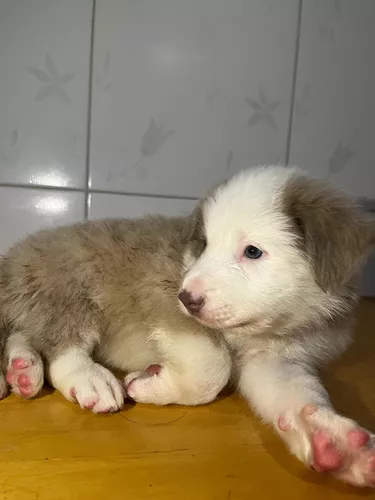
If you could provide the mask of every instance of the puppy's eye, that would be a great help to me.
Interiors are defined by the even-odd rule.
[[[250,259],[259,259],[263,254],[263,252],[258,248],[252,245],[250,245],[246,247],[244,253],[245,257],[249,258]]]

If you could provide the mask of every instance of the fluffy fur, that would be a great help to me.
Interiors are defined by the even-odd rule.
[[[355,423],[335,413],[316,373],[317,367],[341,353],[350,342],[354,308],[357,302],[356,279],[359,270],[374,241],[374,226],[348,199],[325,185],[305,177],[297,168],[264,167],[245,171],[218,188],[200,203],[192,216],[184,219],[148,218],[137,221],[101,221],[41,232],[16,245],[2,260],[0,267],[0,307],[8,382],[14,391],[26,397],[37,394],[43,379],[39,371],[43,358],[50,381],[69,399],[97,412],[118,410],[123,404],[121,385],[107,368],[130,371],[125,380],[127,392],[135,401],[159,404],[200,404],[213,400],[232,376],[241,392],[265,421],[273,425],[295,455],[318,470],[332,470],[339,478],[358,486],[375,485],[375,451],[371,448],[372,436]],[[245,257],[245,250],[251,244],[264,252],[258,260]]]
[[[91,406],[94,411],[116,411],[123,405],[110,395],[118,383],[108,371],[104,385],[99,382],[97,361],[108,367],[131,372],[145,369],[152,363],[163,364],[163,375],[158,380],[169,384],[168,392],[161,387],[159,396],[144,394],[143,400],[158,403],[200,404],[213,399],[227,383],[231,368],[230,357],[224,341],[219,334],[197,324],[194,319],[183,315],[178,307],[177,296],[182,276],[182,258],[189,220],[167,219],[155,217],[137,221],[119,220],[92,222],[40,232],[19,243],[3,258],[0,269],[0,299],[4,334],[9,336],[6,347],[7,364],[13,374],[13,361],[21,356],[14,350],[15,337],[19,345],[20,338],[45,360],[48,375],[54,385],[69,399],[76,399],[83,407],[91,394],[98,393],[97,404]],[[22,394],[24,384],[17,384],[17,377],[8,375],[8,380],[14,378],[12,385],[15,391]],[[70,366],[79,364],[81,368],[73,379],[66,374]],[[35,378],[30,372],[31,367],[27,366],[22,370],[33,386]],[[109,403],[104,409],[101,401],[103,397]],[[80,371],[90,374],[82,379]]]

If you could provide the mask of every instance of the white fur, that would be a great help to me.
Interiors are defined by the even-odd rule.
[[[175,331],[173,334],[161,331],[155,331],[151,338],[157,343],[157,354],[156,359],[162,360],[162,368],[159,374],[150,376],[142,372],[133,372],[126,377],[125,382],[129,396],[139,402],[163,405],[173,403],[187,405],[195,405],[202,404],[212,401],[228,382],[232,369],[230,353],[223,342],[215,342],[208,337],[181,333]]]
[[[279,431],[278,419],[282,416],[296,428],[299,416],[303,408],[310,403],[320,407],[330,408],[328,395],[311,367],[291,361],[286,358],[276,356],[272,354],[263,354],[249,358],[248,362],[243,366],[240,374],[238,386],[240,391],[247,400],[251,402],[254,409],[266,422],[274,425],[275,429]],[[304,438],[303,431],[298,435],[293,435],[290,445],[292,450],[299,458],[307,463],[311,463],[311,446],[309,441]],[[289,433],[279,433],[286,437]]]
[[[337,470],[336,475],[341,479],[355,486],[373,485],[374,477],[374,471],[368,467],[369,460],[373,455],[374,436],[372,436],[369,447],[354,449],[349,445],[347,437],[349,433],[360,429],[357,423],[336,413],[332,407],[327,393],[311,366],[268,354],[251,358],[241,371],[239,382],[239,389],[246,399],[251,402],[253,407],[264,420],[272,425],[286,443],[293,454],[309,466],[313,465],[314,460],[312,442],[313,434],[318,431],[322,431],[329,435],[332,442],[345,458],[346,466]],[[289,429],[283,429],[278,422],[281,416]],[[311,414],[303,412],[311,406],[313,410]]]
[[[334,412],[326,392],[316,374],[316,366],[341,353],[350,341],[350,324],[343,332],[322,325],[321,332],[317,327],[319,318],[328,316],[336,307],[336,299],[317,285],[310,265],[296,243],[296,238],[289,227],[290,222],[282,207],[282,197],[285,186],[300,171],[281,167],[252,169],[238,175],[221,188],[205,203],[203,215],[207,246],[196,262],[189,252],[185,258],[186,272],[182,287],[194,297],[204,297],[204,305],[197,315],[199,322],[221,329],[228,343],[236,354],[239,390],[265,421],[273,425],[295,455],[310,465],[313,459],[312,434],[319,429],[327,431],[338,448],[350,456],[351,464],[345,472],[340,471],[341,478],[356,485],[369,484],[375,480],[375,472],[369,472],[366,451],[353,452],[348,448],[347,437],[348,430],[359,429],[358,425]],[[254,245],[265,253],[258,261],[242,258],[246,245]],[[308,404],[317,409],[311,417],[303,413]],[[290,430],[281,431],[279,424],[280,417],[287,423]]]
[[[93,362],[86,352],[78,348],[71,348],[62,355],[52,362],[49,368],[49,375],[51,383],[70,401],[77,400],[82,408],[86,407],[97,413],[113,411],[117,411],[122,407],[124,400],[123,390],[119,382],[111,372],[102,366]]]
[[[198,319],[207,324],[226,330],[248,322],[250,318],[254,326],[254,333],[271,329],[275,321],[280,322],[280,318],[287,317],[284,328],[278,328],[277,334],[281,335],[300,325],[304,326],[320,314],[325,304],[334,306],[334,298],[323,292],[316,283],[305,257],[296,244],[296,237],[290,232],[290,220],[281,208],[283,190],[287,182],[296,175],[297,170],[275,167],[264,169],[260,168],[243,172],[232,179],[209,200],[204,209],[205,228],[208,246],[202,256],[187,271],[182,287],[195,296],[204,296],[205,302]],[[265,254],[259,260],[239,259],[247,245],[253,245],[261,249]],[[191,258],[187,256],[187,266],[192,264]],[[250,332],[247,324],[246,332]]]

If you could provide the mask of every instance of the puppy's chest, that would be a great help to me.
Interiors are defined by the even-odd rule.
[[[238,361],[256,356],[259,354],[280,354],[286,350],[288,342],[283,338],[277,338],[276,336],[272,336],[265,335],[263,338],[261,335],[248,337],[239,335],[235,335],[225,332],[224,336],[235,357]]]

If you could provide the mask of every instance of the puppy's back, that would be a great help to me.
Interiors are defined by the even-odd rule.
[[[85,222],[71,226],[39,231],[14,245],[0,261],[0,310],[3,326],[3,342],[10,330],[26,328],[43,342],[48,342],[45,331],[52,319],[59,315],[67,321],[88,311],[96,321],[107,323],[110,318],[119,325],[133,315],[134,319],[149,316],[157,310],[167,313],[165,297],[174,296],[173,305],[169,306],[172,312],[176,309],[176,297],[182,270],[182,254],[189,219],[170,219],[162,217],[149,217],[139,220],[129,220],[121,219]]]

